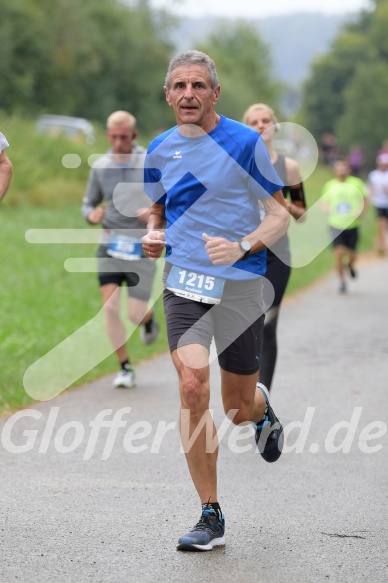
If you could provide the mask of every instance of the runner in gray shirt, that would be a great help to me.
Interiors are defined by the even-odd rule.
[[[124,282],[128,288],[128,316],[133,323],[141,326],[141,337],[145,345],[153,342],[158,335],[159,327],[149,303],[156,266],[142,254],[141,238],[146,232],[145,226],[148,220],[150,201],[144,191],[144,166],[145,150],[134,142],[137,135],[135,118],[129,113],[124,111],[116,111],[108,117],[106,135],[112,147],[108,153],[97,160],[91,171],[82,207],[82,214],[89,223],[102,225],[101,241],[97,250],[98,264],[98,274],[104,309],[107,333],[117,355],[121,368],[114,381],[114,387],[133,387],[135,380],[135,371],[130,361],[126,345],[127,335],[120,314],[120,287]]]

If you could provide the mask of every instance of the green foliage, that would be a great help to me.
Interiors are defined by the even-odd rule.
[[[303,95],[303,120],[307,127],[314,135],[319,136],[327,131],[335,132],[337,122],[344,113],[344,92],[360,64],[372,62],[375,56],[375,52],[368,40],[360,33],[355,31],[341,34],[335,42],[331,53],[322,57],[313,65],[311,77],[305,83]]]
[[[372,64],[359,68],[351,82],[345,90],[344,97],[345,111],[338,124],[338,132],[341,137],[341,141],[345,147],[349,148],[352,143],[357,142],[362,136],[362,143],[366,156],[366,162],[369,167],[373,166],[376,151],[388,134],[388,102],[387,98],[388,92],[388,61],[380,59]]]
[[[370,25],[370,31],[369,33],[371,40],[376,47],[380,58],[387,60],[388,58],[388,37],[387,33],[388,19],[388,1],[381,1],[377,3],[376,11]]]
[[[14,170],[10,189],[2,202],[2,206],[18,206],[26,203],[38,206],[62,207],[72,202],[81,203],[90,170],[89,157],[102,154],[108,150],[109,144],[105,136],[105,129],[95,121],[96,142],[92,145],[83,142],[79,142],[61,135],[56,136],[38,133],[35,126],[35,122],[15,115],[7,117],[0,111],[0,128],[11,145],[7,152],[12,162]],[[65,154],[75,154],[79,157],[80,165],[76,168],[67,168],[63,166],[62,159]],[[142,146],[146,147],[150,141],[149,137],[140,134],[138,141]]]
[[[40,113],[52,113],[78,116],[104,123],[108,115],[116,109],[130,110],[137,117],[139,130],[150,134],[175,123],[172,110],[166,105],[163,82],[168,63],[174,51],[173,44],[168,40],[177,21],[169,12],[152,9],[150,0],[32,0],[15,0],[1,3],[0,35],[1,41],[0,76],[0,109],[10,115],[17,113],[34,118]],[[268,48],[254,27],[242,22],[235,25],[225,25],[212,35],[203,49],[214,57],[222,80],[221,108],[226,115],[239,119],[247,106],[256,101],[270,101],[274,106],[280,89],[273,78]]]
[[[361,12],[357,22],[347,25],[336,39],[329,54],[317,60],[313,66],[311,75],[304,86],[302,111],[299,118],[318,139],[326,131],[336,134],[342,147],[346,151],[352,142],[360,144],[366,154],[368,165],[372,163],[376,151],[380,148],[382,140],[388,137],[387,106],[386,107],[388,59],[388,0],[373,0],[371,10]]]
[[[276,108],[280,87],[273,79],[269,48],[261,39],[257,31],[253,26],[241,22],[234,25],[226,23],[210,36],[207,42],[199,48],[212,57],[216,64],[221,86],[221,91],[218,109],[225,115],[237,119],[241,119],[246,108],[254,102],[268,102]]]
[[[96,124],[97,134],[97,140],[95,144],[89,145],[68,139],[63,136],[54,136],[38,133],[32,121],[16,116],[6,117],[0,114],[0,127],[10,143],[10,147],[7,151],[12,161],[14,171],[10,189],[1,205],[14,206],[27,203],[38,205],[62,206],[72,201],[81,201],[90,169],[88,159],[90,155],[107,151],[107,144],[101,128]],[[73,169],[65,168],[62,163],[63,156],[70,153],[78,155],[80,159],[80,167]]]
[[[0,61],[0,108],[9,113],[19,111],[31,116],[41,111],[86,117],[104,122],[109,113],[116,109],[127,109],[134,112],[141,128],[149,131],[163,123],[167,110],[162,89],[164,74],[173,47],[166,39],[173,20],[164,13],[154,13],[147,0],[128,6],[117,0],[36,0],[13,0],[13,2],[3,2],[1,9],[0,31],[2,55]]]

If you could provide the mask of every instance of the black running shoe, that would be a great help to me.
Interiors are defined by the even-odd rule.
[[[349,267],[349,272],[352,279],[353,277],[353,279],[357,277],[357,273],[354,268],[352,264],[349,264],[348,269]]]
[[[269,395],[265,386],[261,383],[257,383],[257,388],[261,391],[265,398],[267,406],[264,416],[255,426],[256,427],[255,440],[260,453],[264,460],[270,463],[277,461],[281,455],[284,442],[284,438],[283,427],[279,419],[278,419],[269,403]]]
[[[224,534],[225,532],[225,522],[224,515],[222,515],[222,520],[220,521],[215,511],[210,508],[205,508],[198,523],[188,532],[180,538],[179,537],[177,549],[179,550],[196,551],[210,551],[215,546],[221,546],[225,544]]]
[[[157,338],[159,334],[159,325],[153,316],[151,322],[141,326],[140,335],[142,342],[146,345],[153,343]]]

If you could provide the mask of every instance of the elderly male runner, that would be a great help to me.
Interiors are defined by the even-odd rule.
[[[149,232],[143,239],[143,250],[152,259],[158,259],[166,248],[164,303],[171,355],[179,377],[181,404],[181,438],[192,479],[202,504],[200,521],[178,541],[178,550],[209,550],[224,543],[225,522],[217,496],[217,447],[211,447],[211,441],[216,439],[216,431],[209,410],[209,348],[214,336],[220,366],[222,396],[225,413],[237,424],[253,422],[257,426],[255,438],[262,456],[268,462],[275,462],[282,452],[283,430],[269,403],[265,386],[256,385],[263,329],[262,278],[265,272],[265,248],[286,232],[290,219],[281,190],[282,184],[272,166],[259,134],[246,126],[216,113],[215,108],[220,92],[215,66],[209,55],[196,51],[188,51],[173,58],[169,65],[164,88],[167,101],[175,113],[177,126],[157,137],[150,145],[146,161],[146,190],[153,202],[148,226]],[[258,199],[263,202],[268,217],[260,224]],[[197,428],[198,436],[190,441]]]

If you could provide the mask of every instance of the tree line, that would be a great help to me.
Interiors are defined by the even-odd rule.
[[[13,0],[0,0],[1,15],[0,26],[1,49],[0,64],[0,108],[7,113],[19,113],[32,116],[40,112],[75,115],[103,121],[113,109],[129,109],[137,113],[146,127],[159,123],[158,110],[163,99],[161,72],[165,67],[172,49],[165,32],[173,21],[167,13],[150,11],[148,0],[139,1],[132,7],[116,0]]]
[[[357,143],[362,147],[369,167],[373,164],[376,153],[380,148],[383,141],[388,138],[388,0],[370,0],[371,5],[370,9],[362,11],[354,22],[347,24],[336,38],[329,53],[316,60],[312,67],[311,73],[303,89],[303,104],[299,119],[313,134],[318,140],[326,131],[336,135],[343,149],[347,151],[353,143]]]
[[[117,109],[127,109],[137,117],[140,130],[148,135],[174,123],[173,112],[166,106],[163,85],[168,62],[176,50],[170,39],[178,21],[168,10],[153,10],[149,0],[14,0],[0,0],[0,110],[8,114],[16,113],[33,118],[40,113],[53,113],[79,116],[104,123],[108,114]],[[356,20],[346,25],[335,40],[329,53],[316,60],[303,89],[302,108],[297,120],[308,128],[318,140],[326,132],[334,133],[345,150],[355,141],[360,144],[370,160],[388,134],[388,0],[370,0],[371,8],[360,13]],[[239,120],[250,104],[258,101],[269,102],[277,111],[283,87],[274,77],[269,46],[264,42],[255,26],[242,20],[237,22],[224,21],[198,48],[210,54],[216,62],[222,88],[218,110],[228,116]]]
[[[41,112],[80,116],[103,123],[111,112],[117,109],[129,110],[137,117],[140,130],[151,133],[174,123],[172,112],[166,104],[163,89],[164,79],[168,63],[175,50],[169,39],[177,20],[169,11],[152,9],[149,0],[126,1],[119,0],[13,0],[0,0],[0,110],[6,113],[34,117]],[[201,48],[213,56],[217,64],[223,88],[222,95],[223,113],[239,119],[246,107],[260,95],[267,99],[275,100],[280,90],[270,74],[269,50],[252,27],[242,22],[218,30]]]

